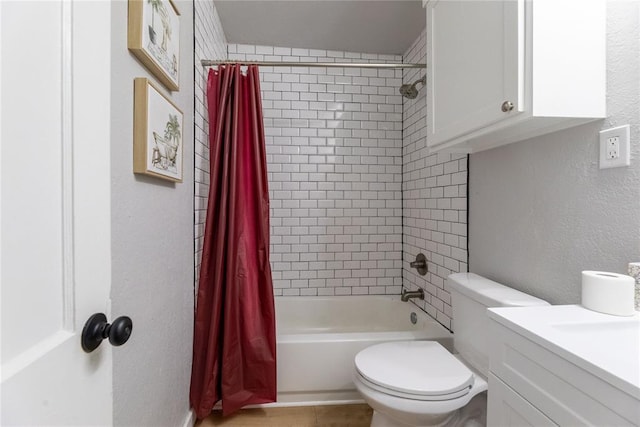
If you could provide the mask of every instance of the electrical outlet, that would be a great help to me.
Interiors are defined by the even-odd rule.
[[[600,169],[630,166],[630,129],[629,125],[625,125],[601,131],[600,132],[600,160],[599,165]]]
[[[618,135],[613,137],[607,138],[606,147],[606,156],[607,160],[612,160],[620,158],[620,144]]]

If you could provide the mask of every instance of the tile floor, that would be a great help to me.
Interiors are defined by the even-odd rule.
[[[227,426],[236,427],[242,426],[279,427],[369,427],[373,411],[367,404],[355,404],[353,405],[334,405],[307,407],[270,408],[244,409],[229,417],[223,419],[219,411],[215,411],[207,418],[195,424],[195,427]]]

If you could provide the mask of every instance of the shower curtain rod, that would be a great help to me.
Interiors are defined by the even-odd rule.
[[[254,65],[261,66],[284,67],[314,67],[337,68],[382,68],[391,69],[414,68],[426,68],[426,64],[414,63],[356,63],[322,62],[305,62],[253,61],[214,60],[202,60],[201,65],[205,67],[229,64]]]

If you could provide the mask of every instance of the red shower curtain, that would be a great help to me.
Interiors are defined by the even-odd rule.
[[[275,319],[271,271],[269,261],[269,205],[264,135],[258,71],[256,66],[249,66],[245,76],[238,65],[229,65],[210,70],[208,75],[207,96],[209,116],[210,170],[210,187],[194,331],[194,348],[190,398],[198,419],[208,416],[216,402],[222,401],[223,415],[227,415],[249,404],[273,402],[276,398]]]

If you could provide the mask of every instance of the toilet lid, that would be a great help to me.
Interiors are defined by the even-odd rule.
[[[473,373],[462,363],[437,342],[433,341],[402,341],[379,344],[369,347],[356,354],[355,363],[356,369],[360,375],[370,382],[391,391],[420,396],[438,396],[451,394],[470,389],[474,381]],[[461,392],[458,396],[466,394]]]

